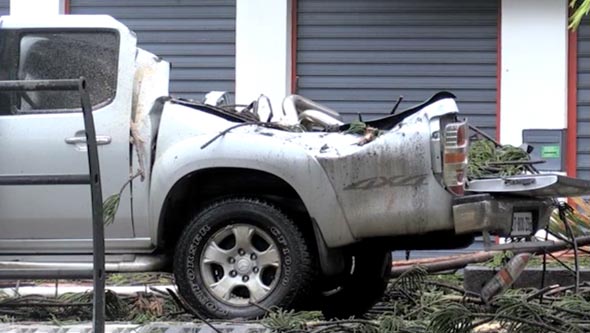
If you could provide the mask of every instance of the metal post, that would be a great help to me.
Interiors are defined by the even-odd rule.
[[[0,81],[0,91],[36,91],[40,90],[55,91],[79,91],[85,128],[89,174],[85,175],[8,175],[0,176],[0,186],[5,185],[70,185],[89,184],[91,192],[92,213],[93,263],[92,276],[94,280],[93,320],[93,333],[104,333],[105,329],[105,249],[101,181],[96,136],[89,93],[86,89],[86,80],[82,77],[78,79],[49,80]],[[0,270],[0,279],[24,277],[41,277],[72,278],[89,276],[91,272],[87,270],[71,269],[44,270],[36,269]]]
[[[93,328],[93,333],[104,333],[105,329],[105,253],[104,230],[102,202],[101,180],[95,129],[93,120],[91,104],[88,92],[86,89],[86,82],[84,78],[80,78],[79,89],[84,120],[87,143],[90,181],[92,206],[93,244],[93,277],[94,281]]]

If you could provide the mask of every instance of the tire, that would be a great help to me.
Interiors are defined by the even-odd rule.
[[[346,271],[341,275],[325,279],[323,291],[319,292],[319,299],[320,309],[323,313],[326,319],[340,318],[361,317],[382,298],[387,286],[392,265],[391,251],[374,250],[376,251],[363,251],[349,256]]]
[[[251,199],[227,199],[213,204],[196,215],[183,232],[176,249],[174,263],[174,275],[180,294],[192,311],[210,318],[228,319],[233,318],[257,318],[263,316],[268,308],[275,306],[283,308],[291,308],[309,289],[312,273],[312,265],[308,248],[304,237],[289,218],[276,208],[267,203]]]

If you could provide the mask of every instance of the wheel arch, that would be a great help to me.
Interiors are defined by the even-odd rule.
[[[294,188],[282,178],[268,172],[254,169],[230,167],[221,167],[196,170],[177,180],[168,193],[164,201],[158,221],[157,240],[158,247],[162,249],[170,249],[172,244],[179,238],[182,231],[189,223],[191,215],[218,200],[231,197],[246,197],[262,199],[277,207],[292,218],[307,238],[315,243],[314,234],[314,228],[308,211],[302,199]]]

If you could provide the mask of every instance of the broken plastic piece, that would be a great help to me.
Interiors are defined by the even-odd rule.
[[[502,293],[509,288],[524,270],[531,256],[531,253],[522,253],[516,255],[481,289],[481,299],[487,304],[493,297]]]

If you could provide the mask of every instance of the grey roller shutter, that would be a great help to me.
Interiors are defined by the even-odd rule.
[[[389,113],[399,95],[404,95],[404,101],[400,107],[407,107],[424,100],[437,91],[448,90],[457,95],[461,112],[477,125],[494,135],[496,124],[496,89],[498,0],[369,0],[365,1],[347,0],[298,0],[297,39],[297,89],[298,93],[330,106],[341,112],[346,120],[351,120],[359,113],[372,117]]]
[[[577,44],[578,58],[577,69],[578,67],[577,79],[578,83],[577,94],[577,177],[590,179],[590,20],[586,19],[578,29],[578,40]]]
[[[9,0],[0,0],[0,16],[5,15],[9,15]]]
[[[201,99],[206,92],[213,90],[235,91],[235,19],[236,13],[235,0],[146,0],[142,1],[130,0],[71,0],[71,14],[108,14],[121,21],[137,33],[139,46],[159,56],[172,63],[170,93],[184,98]]]

